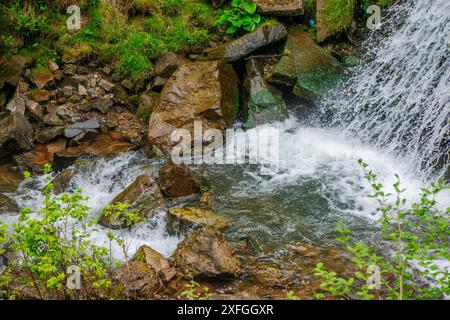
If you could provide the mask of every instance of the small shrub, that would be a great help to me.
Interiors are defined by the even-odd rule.
[[[241,31],[251,32],[260,24],[262,20],[260,15],[256,13],[257,6],[256,3],[245,0],[232,0],[230,9],[224,10],[222,14],[216,22],[220,25],[226,25],[227,27],[226,32],[230,34],[235,34]]]

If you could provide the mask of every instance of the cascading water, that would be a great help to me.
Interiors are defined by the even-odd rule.
[[[407,165],[411,173],[426,179],[441,178],[445,176],[449,179],[450,101],[450,49],[449,45],[450,33],[450,2],[446,0],[415,0],[405,2],[392,8],[392,21],[398,21],[396,15],[409,13],[401,27],[393,31],[390,37],[382,41],[375,30],[365,45],[373,59],[354,70],[353,76],[342,84],[326,101],[325,108],[331,108],[334,115],[333,124],[344,128],[346,134],[357,136],[360,141],[382,148],[386,152],[395,155],[398,161]]]
[[[448,97],[449,75],[448,47],[450,2],[446,0],[422,1],[405,1],[401,6],[410,13],[400,28],[385,39],[373,41],[371,60],[352,71],[352,76],[327,98],[321,110],[333,111],[333,122],[327,126],[308,127],[293,117],[283,122],[264,126],[278,129],[280,133],[279,170],[270,176],[262,175],[257,167],[244,165],[214,165],[207,168],[206,175],[217,198],[214,209],[232,219],[233,223],[226,233],[232,241],[250,237],[278,249],[297,241],[305,241],[319,246],[333,243],[335,237],[334,230],[339,220],[343,219],[358,238],[369,239],[377,234],[376,226],[369,217],[376,217],[376,204],[366,196],[370,193],[368,184],[363,180],[361,168],[356,164],[359,158],[364,159],[379,176],[382,183],[389,187],[394,181],[394,174],[399,174],[408,190],[405,196],[413,200],[426,180],[431,180],[437,176],[443,176],[448,164]],[[150,165],[155,165],[138,152],[108,160],[96,160],[88,166],[82,166],[71,184],[79,186],[90,199],[87,204],[91,209],[91,216],[98,216],[108,203]],[[163,211],[132,233],[131,253],[140,244],[145,243],[167,256],[173,252],[181,238],[166,234]],[[21,206],[37,210],[43,200],[39,195],[44,182],[41,177],[22,183],[17,193],[11,195]],[[101,228],[94,236],[100,245],[106,243],[105,230]],[[450,206],[450,198],[447,194],[437,201],[442,208]],[[1,215],[1,220],[12,222],[18,215]]]

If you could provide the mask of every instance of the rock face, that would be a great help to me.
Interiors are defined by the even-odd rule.
[[[111,201],[111,204],[120,203],[128,204],[137,212],[143,217],[144,217],[153,210],[162,205],[163,201],[163,197],[155,180],[151,176],[143,175],[138,177],[135,181]],[[117,220],[110,216],[103,214],[100,219],[100,224],[108,228],[117,229],[127,227],[127,223],[123,221],[118,216]]]
[[[222,59],[228,62],[233,62],[241,59],[258,49],[279,41],[283,39],[287,36],[287,30],[283,24],[277,22],[275,23],[271,23],[265,24],[259,27],[252,32],[245,35],[237,39],[211,49],[206,52],[207,57],[213,59]]]
[[[150,116],[148,137],[150,143],[155,145],[166,154],[170,153],[172,147],[178,143],[171,141],[171,134],[178,128],[183,128],[191,131],[195,120],[202,121],[203,127],[208,128],[224,129],[232,124],[238,112],[239,100],[238,79],[231,65],[216,61],[203,61],[184,64],[178,69],[169,80],[161,92],[158,103]]]
[[[165,197],[172,198],[176,198],[186,196],[197,193],[201,191],[201,176],[184,165],[176,165],[170,162],[166,162],[160,169],[159,174],[159,185],[162,193]]]
[[[33,146],[33,128],[24,115],[25,105],[22,98],[18,97],[14,99],[22,100],[21,107],[14,108],[14,112],[11,112],[9,116],[0,121],[0,163],[3,163],[7,162],[15,155],[25,151],[31,150]]]
[[[166,218],[167,224],[169,230],[178,232],[182,232],[190,228],[199,226],[206,227],[210,227],[216,230],[222,230],[226,228],[230,221],[226,218],[213,211],[195,207],[186,207],[182,208],[169,208]]]
[[[170,263],[166,258],[156,251],[150,247],[146,245],[142,245],[135,254],[131,261],[142,262],[148,265],[164,282],[168,282],[174,278],[177,274],[176,269],[172,267]]]
[[[221,233],[209,228],[203,228],[194,231],[182,242],[178,246],[172,258],[175,262],[177,267],[183,270],[185,273],[194,277],[204,277],[208,278],[215,277],[229,277],[237,276],[240,272],[240,264],[234,255],[234,249]]]
[[[247,121],[244,126],[247,128],[252,128],[261,124],[285,120],[288,116],[287,107],[282,97],[283,96],[273,94],[269,89],[269,87],[264,78],[264,73],[257,59],[251,59],[246,61],[246,77],[243,85],[244,89],[243,91],[244,111],[247,115]]]
[[[309,34],[300,27],[294,27],[290,31],[284,51],[284,55],[274,68],[269,79],[270,83],[280,84],[293,87],[295,95],[307,98],[320,96],[326,92],[339,78],[341,71],[341,66],[337,60],[318,46],[310,39]]]
[[[301,0],[253,0],[257,5],[257,12],[264,15],[279,16],[296,16],[303,15],[304,12],[303,7],[303,1]]]

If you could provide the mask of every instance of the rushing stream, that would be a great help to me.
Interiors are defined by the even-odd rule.
[[[370,191],[357,161],[361,157],[378,173],[383,184],[391,187],[396,173],[400,175],[403,185],[408,188],[406,195],[412,201],[423,185],[438,177],[443,177],[448,167],[448,152],[450,67],[448,58],[450,29],[450,2],[446,0],[420,1],[406,1],[402,6],[410,12],[402,27],[383,40],[373,39],[378,44],[370,49],[372,58],[361,66],[356,67],[352,75],[321,106],[324,115],[333,110],[332,127],[305,125],[293,116],[284,122],[270,125],[280,130],[280,169],[270,176],[260,174],[260,168],[255,165],[216,165],[207,167],[206,176],[217,197],[213,209],[230,217],[233,222],[227,234],[233,242],[249,237],[274,248],[282,248],[291,243],[306,242],[320,246],[334,244],[334,230],[339,220],[343,219],[358,238],[369,240],[376,234],[375,202],[367,197]],[[72,185],[80,187],[89,198],[87,205],[92,208],[92,215],[99,215],[102,208],[149,166],[158,164],[137,151],[114,159],[94,161],[81,167],[79,172],[72,180]],[[133,233],[132,251],[144,242],[168,257],[182,238],[166,234],[163,211]],[[24,182],[13,196],[21,206],[37,210],[42,200],[40,190],[45,180],[41,177]],[[441,208],[450,206],[450,197],[447,192],[439,201]],[[94,234],[99,243],[106,241],[104,229]],[[2,220],[14,221],[17,215],[2,215]]]

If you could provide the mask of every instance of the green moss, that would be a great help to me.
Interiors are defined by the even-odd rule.
[[[390,5],[392,1],[393,0],[360,0],[360,7],[363,12],[364,15],[367,15],[367,8],[371,5],[377,5],[381,7],[386,7]]]
[[[323,9],[322,14],[325,24],[330,32],[335,33],[339,32],[346,29],[350,24],[353,18],[356,2],[358,0],[334,0],[332,1],[327,1]]]

